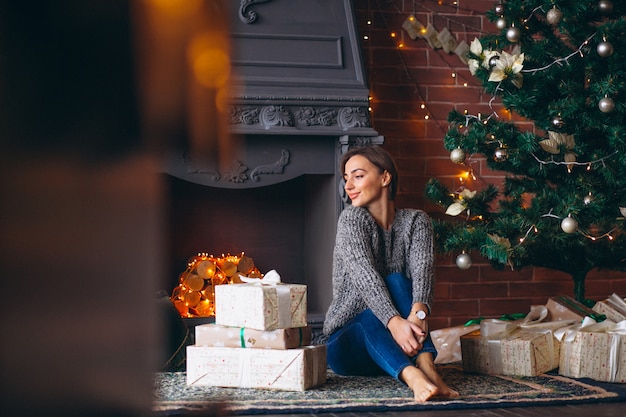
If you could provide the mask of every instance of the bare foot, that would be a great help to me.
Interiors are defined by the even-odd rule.
[[[412,366],[407,366],[400,372],[400,379],[406,383],[412,390],[414,394],[414,400],[421,403],[425,402],[434,396],[438,395],[438,387],[430,381],[428,377],[419,368]]]
[[[421,354],[417,358],[417,366],[424,374],[438,389],[437,395],[439,396],[455,398],[460,396],[458,392],[450,388],[443,380],[436,369],[433,358],[431,353],[426,352]]]

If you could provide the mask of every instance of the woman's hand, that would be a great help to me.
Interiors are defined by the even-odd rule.
[[[417,324],[400,316],[395,316],[390,319],[387,326],[396,342],[407,356],[412,356],[416,355],[418,351],[422,349],[424,341],[426,337],[426,332]]]

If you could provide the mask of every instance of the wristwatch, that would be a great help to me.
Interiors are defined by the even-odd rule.
[[[427,317],[427,315],[426,311],[422,310],[419,310],[415,312],[415,316],[416,315],[418,319],[423,320]]]

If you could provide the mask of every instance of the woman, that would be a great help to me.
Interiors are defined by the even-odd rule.
[[[457,392],[448,387],[437,372],[433,361],[437,353],[428,334],[427,318],[433,299],[433,232],[429,217],[423,211],[410,209],[395,209],[394,200],[398,185],[395,163],[388,152],[377,146],[351,148],[343,157],[341,167],[345,182],[345,190],[352,203],[341,213],[338,223],[333,260],[333,299],[326,315],[324,326],[330,368],[336,373],[346,375],[378,375],[386,373],[406,383],[413,391],[415,401],[424,402],[435,396],[458,396]]]

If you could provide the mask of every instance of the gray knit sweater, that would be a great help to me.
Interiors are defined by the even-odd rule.
[[[426,304],[430,309],[433,298],[434,274],[433,233],[431,221],[425,212],[413,209],[397,209],[391,230],[385,230],[377,224],[366,208],[348,206],[339,216],[333,260],[333,299],[326,314],[323,331],[325,339],[352,318],[368,307],[385,326],[394,315],[399,314],[392,302],[383,278],[391,273],[402,272],[413,281],[413,303],[420,302]]]

